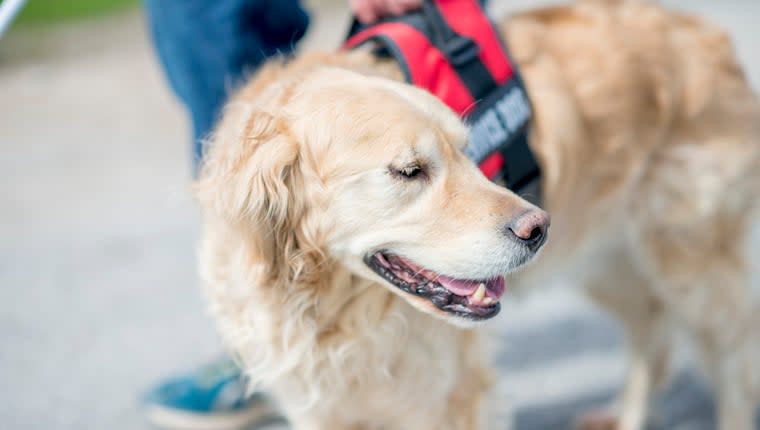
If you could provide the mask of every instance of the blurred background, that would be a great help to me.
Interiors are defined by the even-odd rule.
[[[197,283],[194,252],[198,229],[197,211],[188,191],[191,164],[190,129],[182,108],[172,97],[155,58],[137,0],[30,0],[8,33],[0,41],[0,321],[0,429],[140,429],[148,427],[139,411],[139,395],[156,380],[191,368],[216,356],[221,349],[211,321],[206,314]],[[514,410],[517,430],[566,429],[577,411],[603,406],[621,386],[625,363],[620,333],[615,323],[589,305],[567,285],[559,285],[521,297],[511,297],[495,326],[502,332],[505,348],[498,360],[505,371],[500,393]],[[707,17],[733,34],[739,57],[756,89],[760,86],[760,1],[671,0],[668,5]],[[654,428],[687,430],[714,428],[710,393],[690,369],[687,348],[678,360],[682,367],[671,387],[657,399]],[[348,25],[347,0],[307,0],[314,21],[302,49],[337,47]],[[492,0],[491,7],[496,14],[549,3],[544,1]]]

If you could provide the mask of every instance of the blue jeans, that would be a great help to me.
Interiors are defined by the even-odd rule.
[[[188,109],[192,122],[194,163],[196,167],[203,154],[203,139],[212,129],[229,94],[266,59],[277,54],[290,54],[307,29],[309,21],[308,15],[297,0],[143,0],[151,32],[161,63],[173,90]]]

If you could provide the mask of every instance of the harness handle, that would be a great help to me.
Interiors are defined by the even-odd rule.
[[[422,12],[432,31],[433,44],[441,50],[455,67],[461,67],[474,60],[478,59],[480,49],[476,43],[471,39],[455,32],[448,24],[441,14],[434,0],[425,0],[422,5]]]
[[[348,35],[347,40],[373,27],[380,26],[385,23],[400,22],[424,26],[430,36],[430,41],[446,58],[466,87],[473,99],[477,101],[482,99],[500,85],[480,58],[480,48],[474,40],[455,31],[441,12],[441,2],[451,0],[424,0],[420,10],[411,12],[404,16],[387,17],[368,25],[360,23],[354,16]],[[382,37],[373,37],[380,42],[380,47],[375,53],[379,55],[386,55],[394,49],[393,44],[388,42]],[[480,7],[476,0],[469,0],[479,9]]]

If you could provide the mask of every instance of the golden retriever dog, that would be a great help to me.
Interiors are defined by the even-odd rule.
[[[716,388],[720,430],[750,430],[760,379],[759,271],[754,270],[751,238],[759,239],[760,149],[760,107],[735,59],[728,36],[704,22],[647,3],[597,0],[523,13],[499,23],[513,56],[521,67],[536,114],[529,142],[542,167],[543,206],[553,216],[551,237],[535,264],[527,265],[543,245],[549,228],[548,214],[504,188],[488,182],[460,150],[467,142],[467,127],[434,96],[404,83],[397,65],[364,52],[311,54],[265,66],[230,102],[213,137],[197,188],[205,223],[200,258],[205,289],[223,338],[255,386],[271,393],[296,430],[387,429],[430,430],[486,428],[487,394],[493,377],[477,323],[497,314],[504,287],[533,288],[557,273],[587,287],[588,293],[623,322],[631,350],[630,370],[616,421],[585,423],[629,430],[643,428],[650,392],[667,375],[670,328],[682,327],[694,336]]]

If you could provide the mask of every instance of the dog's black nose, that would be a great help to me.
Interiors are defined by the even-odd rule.
[[[538,251],[545,241],[550,223],[550,217],[545,211],[538,209],[530,210],[519,215],[514,218],[507,227],[507,234],[516,241],[526,246],[533,252]]]

